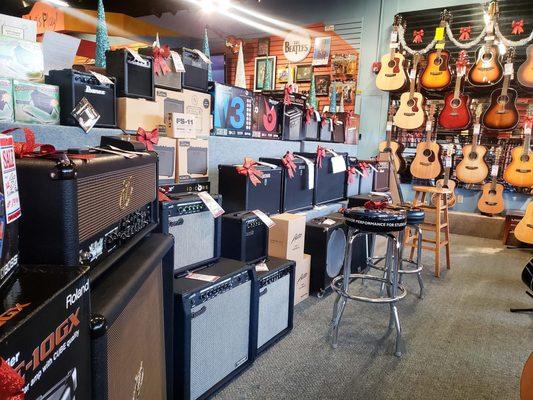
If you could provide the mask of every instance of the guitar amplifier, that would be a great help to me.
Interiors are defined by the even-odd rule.
[[[315,294],[320,298],[330,287],[331,281],[342,272],[346,242],[346,235],[344,229],[344,222],[327,217],[320,217],[307,222],[305,236],[305,254],[311,255],[310,286],[310,293]]]
[[[205,191],[209,193],[210,191],[210,181],[205,182],[185,183],[176,184],[176,183],[172,184],[160,185],[160,187],[165,193],[176,194],[193,193]]]
[[[292,330],[293,324],[294,293],[295,287],[295,263],[292,261],[274,258],[270,258],[264,263],[268,266],[268,271],[256,272],[256,277],[258,284],[258,298],[259,298],[256,342],[257,354],[261,353],[270,347],[286,335]]]
[[[173,67],[174,64],[170,56],[165,61],[170,70],[164,74],[160,72],[158,73],[154,72],[154,83],[156,87],[172,90],[182,90],[182,73],[176,71]],[[153,58],[153,54],[154,50],[153,47],[139,48],[139,54],[144,56],[148,56]]]
[[[152,234],[146,237],[123,258],[115,264],[95,286],[91,288],[91,331],[92,399],[120,400],[126,398],[160,400],[172,399],[173,359],[172,352],[173,340],[172,336],[173,322],[172,300],[173,286],[172,240],[168,235]]]
[[[182,87],[185,89],[206,92],[208,91],[208,64],[193,50],[185,47],[180,50],[180,52],[183,64],[185,68],[185,73],[182,74]]]
[[[320,122],[318,121],[315,112],[310,118],[308,123],[307,119],[307,115],[308,114],[304,113],[302,127],[302,140],[306,140],[315,141],[319,140],[319,136]]]
[[[116,77],[117,87],[117,97],[124,97],[142,98],[151,100],[155,99],[154,73],[153,58],[139,55],[139,59],[136,59],[127,49],[117,49],[119,50],[106,51],[106,70],[109,75]]]
[[[296,107],[292,107],[286,105],[284,111],[283,115],[283,119],[282,134],[283,140],[295,141],[299,141],[303,139],[302,132],[302,125],[303,111]]]
[[[208,151],[208,147],[199,147],[191,146],[187,148],[187,175],[194,175],[192,174],[201,175],[207,175],[208,169],[208,157],[207,155]]]
[[[176,170],[177,142],[175,139],[166,137],[160,137],[157,144],[153,147],[158,156],[158,173],[159,185],[166,184],[173,184],[176,179]]]
[[[374,192],[385,192],[389,191],[390,187],[390,164],[387,162],[378,162],[380,163],[374,164],[378,172],[374,172],[373,186],[372,187]]]
[[[294,163],[296,167],[293,178],[290,177],[288,171],[283,165],[282,159],[278,158],[260,158],[260,161],[262,161],[276,165],[282,168],[282,180],[281,203],[281,212],[294,212],[309,209],[313,207],[313,189],[309,189],[309,172],[308,167],[305,161],[299,158],[294,158]]]
[[[281,110],[283,107],[283,103],[273,99],[265,95],[256,93],[254,96],[254,101],[253,116],[252,133],[253,137],[267,139],[281,139],[281,131],[279,115],[281,115]]]
[[[225,214],[222,217],[221,253],[222,257],[233,259],[246,262],[254,262],[266,259],[268,252],[268,241],[269,229],[253,212],[241,211],[243,212]]]
[[[192,193],[176,194],[168,193],[170,201],[160,203],[161,213],[161,232],[171,234],[174,238],[174,269],[176,273],[186,270],[191,270],[217,260],[220,256],[220,218],[214,218],[204,203],[197,195]],[[221,202],[220,196],[214,196],[215,200]]]
[[[216,82],[212,84],[210,91],[213,97],[213,131],[214,135],[240,137],[252,137],[252,120],[253,102],[254,98],[252,92],[245,89],[233,86],[223,85]]]
[[[157,155],[151,152],[131,158],[105,153],[90,152],[86,154],[65,153],[59,156],[45,157],[27,157],[17,160],[17,170],[21,205],[24,215],[20,224],[20,254],[22,263],[77,266],[81,264],[93,267],[99,264],[97,269],[91,269],[91,279],[95,278],[144,236],[157,226]]]
[[[295,155],[299,155],[311,160],[315,163],[315,181],[313,203],[315,205],[319,205],[344,199],[346,195],[346,184],[347,180],[345,171],[334,173],[331,161],[333,155],[327,151],[325,156],[322,160],[322,168],[320,168],[316,161],[317,157],[317,153],[294,153]],[[347,153],[338,153],[338,155],[345,158],[345,164],[348,165],[347,159],[348,161]]]
[[[209,398],[223,387],[252,363],[255,351],[255,333],[257,329],[257,288],[255,282],[255,272],[253,264],[246,266],[243,262],[221,258],[218,262],[190,275],[175,279],[174,286],[175,307],[174,344],[174,384],[175,398],[196,400]]]
[[[280,214],[281,204],[282,169],[278,167],[274,168],[257,164],[256,169],[262,172],[261,182],[254,186],[249,177],[238,173],[235,165],[219,165],[219,191],[223,198],[223,207],[227,213],[258,209],[267,214]]]
[[[332,142],[337,143],[345,143],[345,122],[343,119],[339,118],[333,123]]]
[[[74,126],[78,126],[78,122],[71,114],[71,113],[84,96],[100,115],[100,118],[94,127],[113,128],[117,126],[116,113],[116,86],[107,84],[100,83],[97,78],[90,73],[69,69],[51,70],[46,78],[46,82],[60,87],[60,123],[63,125]],[[109,79],[114,81],[114,77]]]

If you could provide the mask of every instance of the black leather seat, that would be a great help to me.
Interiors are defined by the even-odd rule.
[[[417,225],[424,222],[425,217],[425,213],[422,209],[418,207],[414,207],[409,203],[405,203],[400,205],[389,206],[388,208],[392,210],[403,210],[406,212],[407,220],[407,225]]]
[[[407,221],[405,210],[377,209],[367,209],[363,207],[356,207],[345,210],[344,215],[348,226],[355,228],[361,231],[384,233],[403,230],[405,228]]]

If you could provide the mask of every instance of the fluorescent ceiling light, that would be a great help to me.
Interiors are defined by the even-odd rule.
[[[57,6],[62,7],[70,7],[70,6],[67,2],[60,0],[45,0],[45,2],[50,3]]]

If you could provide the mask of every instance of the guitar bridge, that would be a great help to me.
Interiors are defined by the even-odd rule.
[[[404,113],[405,116],[410,116],[408,117],[413,116],[416,114],[414,113]]]
[[[385,77],[391,78],[396,76],[396,74],[392,73],[394,74],[385,74]]]
[[[430,75],[435,76],[442,75],[442,72],[441,71],[437,71],[437,72],[432,71],[431,73],[430,71]]]
[[[531,173],[531,170],[529,169],[517,169],[516,172],[523,173]]]
[[[471,170],[475,170],[479,168],[480,167],[474,166],[466,166],[466,169]]]
[[[486,205],[491,206],[495,206],[499,203],[493,202],[485,202]]]

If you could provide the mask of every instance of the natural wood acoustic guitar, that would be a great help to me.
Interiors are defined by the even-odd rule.
[[[403,89],[407,84],[408,80],[405,68],[405,58],[398,50],[398,45],[397,41],[391,41],[390,52],[382,56],[381,61],[381,67],[376,79],[376,85],[380,90],[387,91],[398,91]],[[401,16],[397,15],[394,20],[392,36],[398,36],[398,27],[401,23]]]
[[[526,209],[525,215],[521,220],[516,226],[514,230],[514,234],[517,240],[521,242],[529,244],[533,244],[533,201],[530,201]]]
[[[417,144],[416,154],[411,164],[410,169],[412,176],[421,179],[434,179],[439,175],[442,169],[440,159],[440,145],[436,141],[432,141],[432,134],[435,130],[436,126],[436,121],[432,125],[429,121],[426,127],[426,140]],[[433,115],[435,120],[436,120],[436,108],[435,104],[431,104],[430,115]]]
[[[394,117],[394,123],[398,128],[411,130],[420,128],[425,122],[424,102],[424,98],[421,93],[415,91],[416,77],[419,59],[418,53],[414,55],[413,64],[413,68],[410,74],[410,87],[409,92],[402,93],[400,100],[400,105]]]
[[[504,187],[503,185],[498,183],[498,170],[493,170],[491,182],[483,185],[482,194],[477,204],[479,211],[485,214],[494,215],[502,213],[505,207],[503,195]],[[499,165],[500,156],[501,152],[501,148],[497,148],[495,152],[495,161],[494,165]]]
[[[394,128],[392,121],[392,117],[395,110],[393,105],[389,109],[389,115],[387,125],[391,128],[386,130],[386,140],[379,143],[378,148],[380,153],[389,153],[391,162],[393,162],[395,167],[396,171],[400,171],[404,169],[405,165],[405,161],[402,156],[404,148],[403,144],[397,142],[392,140],[392,132]]]
[[[523,128],[524,136],[523,146],[514,148],[511,153],[512,160],[504,172],[504,177],[505,181],[514,186],[521,187],[533,187],[533,154],[530,149],[531,143],[531,133],[532,125],[530,121],[531,116],[533,113],[533,104],[528,105],[528,117]]]
[[[527,47],[526,51],[527,59],[522,63],[518,69],[517,74],[517,78],[519,83],[524,87],[529,89],[533,88],[533,44]]]
[[[526,363],[522,372],[520,384],[520,400],[533,400],[533,353],[531,353]]]

